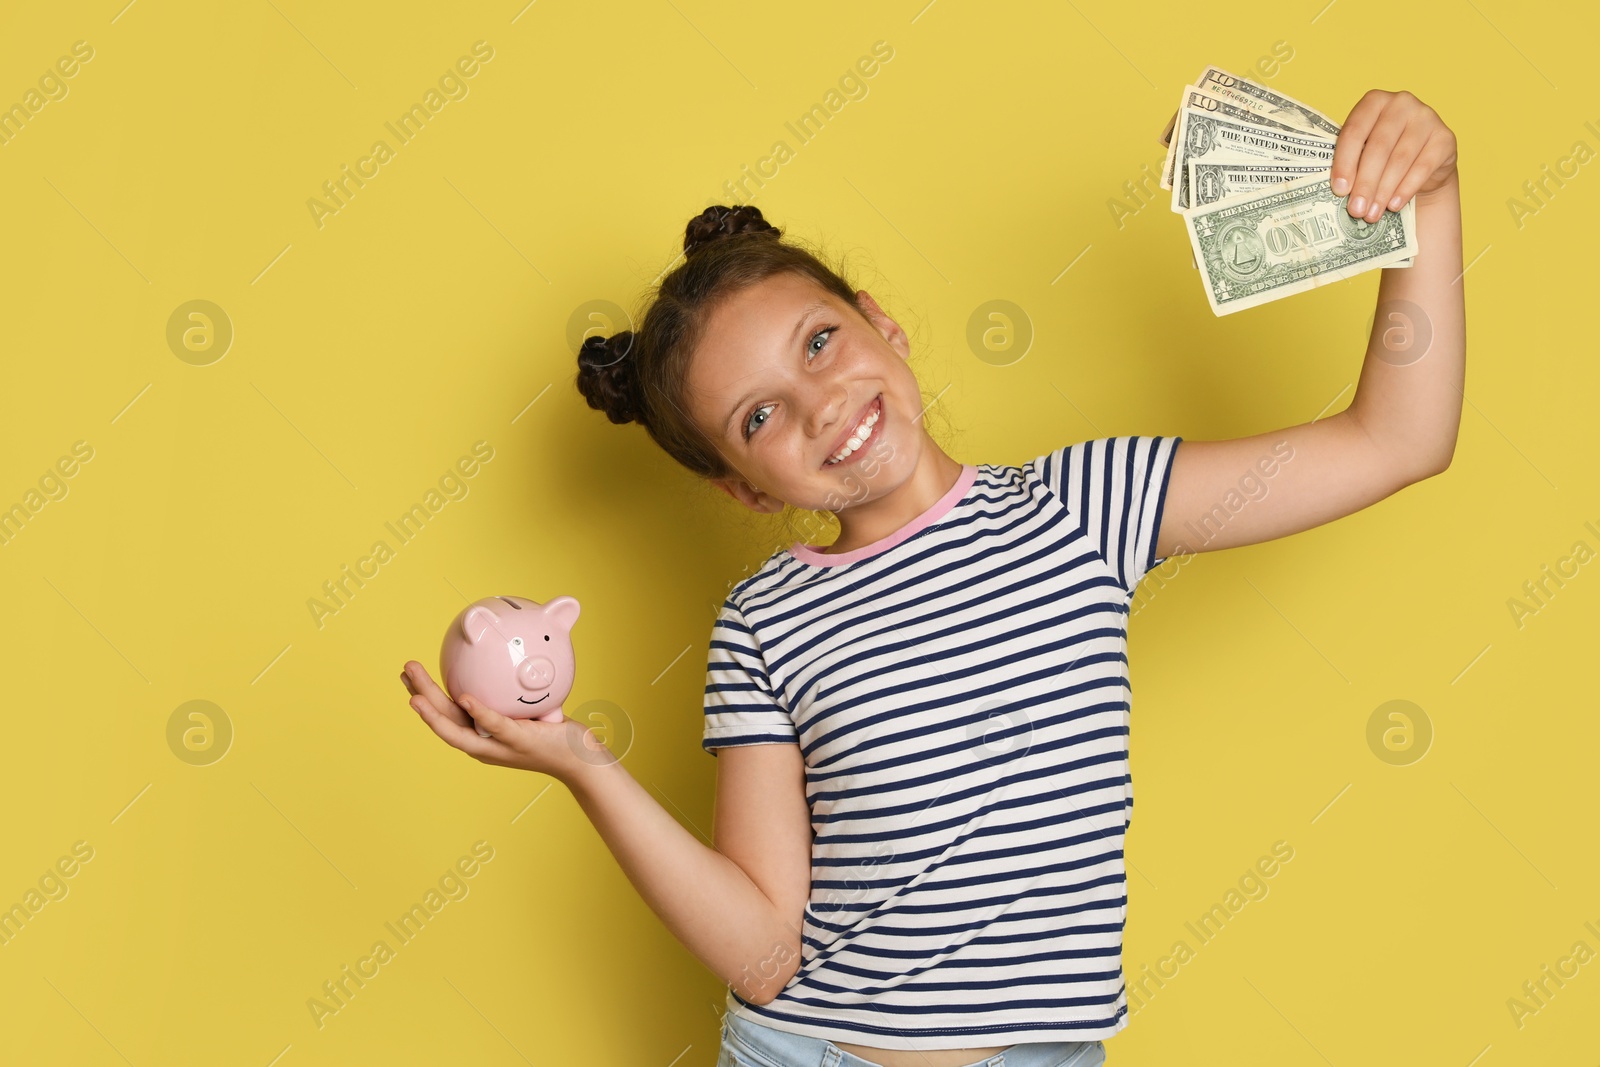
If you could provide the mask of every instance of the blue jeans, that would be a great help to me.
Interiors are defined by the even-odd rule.
[[[781,1031],[728,1012],[723,1016],[722,1043],[716,1067],[871,1067],[872,1062],[846,1052],[830,1041]],[[1017,1044],[967,1067],[1099,1067],[1107,1060],[1102,1041],[1084,1042],[1053,1042]]]

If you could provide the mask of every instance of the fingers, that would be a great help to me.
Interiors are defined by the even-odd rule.
[[[1380,180],[1388,161],[1406,126],[1406,117],[1401,108],[1387,108],[1374,125],[1363,147],[1346,208],[1352,216],[1376,218],[1382,211],[1382,201],[1375,201]],[[1377,213],[1371,210],[1376,205]]]
[[[1363,153],[1363,146],[1391,94],[1380,90],[1370,90],[1354,107],[1342,126],[1336,142],[1330,177],[1335,195],[1344,196],[1354,183],[1356,176],[1356,165]]]
[[[1450,138],[1440,135],[1440,130],[1435,130],[1423,145],[1401,179],[1397,182],[1394,193],[1388,204],[1388,210],[1397,210],[1415,196],[1425,181],[1445,159],[1450,150],[1445,143]]]
[[[452,718],[441,713],[422,697],[413,698],[412,705],[434,733],[447,743],[483,762],[505,766],[511,754],[504,744],[493,737],[485,738],[477,734],[475,727],[458,723]]]
[[[511,719],[476,701],[469,695],[464,694],[461,703],[477,726],[489,732],[490,736],[499,741],[509,744],[516,737]]]
[[[1397,210],[1405,203],[1396,194],[1398,185],[1411,169],[1423,147],[1427,143],[1431,130],[1426,125],[1411,123],[1405,127],[1383,166],[1383,170],[1370,194],[1364,217],[1370,222],[1375,222],[1385,210]]]
[[[437,685],[420,663],[410,660],[402,674],[402,681],[413,694],[410,705],[437,736],[452,746],[484,762],[502,765],[509,752],[504,745],[492,737],[486,738],[478,734],[472,716]],[[463,701],[471,701],[464,693]]]
[[[1453,139],[1435,111],[1409,92],[1371,91],[1356,105],[1338,137],[1329,179],[1336,195],[1348,195],[1346,209],[1351,216],[1376,222],[1385,210],[1396,211],[1403,207],[1453,151]]]
[[[470,720],[466,713],[436,684],[422,665],[411,660],[406,666],[406,673],[410,678],[412,684],[408,686],[416,695],[412,702],[414,708],[419,702],[425,702],[431,710],[462,726],[470,726]]]

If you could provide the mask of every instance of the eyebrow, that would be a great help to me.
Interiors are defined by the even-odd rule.
[[[792,348],[807,320],[818,311],[826,310],[829,306],[825,301],[817,300],[803,307],[787,342],[787,347]],[[755,394],[753,390],[743,395],[732,407],[724,425],[724,433],[729,432],[735,419],[744,406]],[[742,439],[742,433],[738,436]]]

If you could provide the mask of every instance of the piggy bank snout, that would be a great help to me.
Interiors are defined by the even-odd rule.
[[[518,681],[527,689],[542,689],[550,687],[554,683],[557,673],[556,666],[551,659],[541,656],[531,656],[524,659],[517,665],[516,672]]]

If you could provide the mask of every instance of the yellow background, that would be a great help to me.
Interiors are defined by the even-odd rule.
[[[685,825],[710,832],[715,764],[699,747],[704,660],[712,614],[729,586],[794,531],[749,515],[675,466],[637,427],[615,428],[576,394],[568,320],[595,299],[630,308],[681,247],[682,226],[782,139],[794,153],[754,199],[770,219],[844,264],[909,330],[937,437],[964,462],[1019,462],[1074,440],[1129,433],[1224,439],[1295,424],[1348,405],[1373,309],[1376,273],[1219,320],[1208,310],[1178,216],[1127,199],[1184,84],[1209,62],[1243,75],[1281,40],[1294,52],[1266,81],[1341,120],[1366,88],[1410,89],[1436,107],[1460,137],[1471,348],[1459,445],[1450,471],[1344,520],[1271,544],[1201,555],[1148,579],[1132,630],[1135,795],[1125,967],[1138,978],[1279,839],[1295,857],[1108,1042],[1111,1063],[1546,1064],[1594,1059],[1600,962],[1590,962],[1519,1028],[1506,1002],[1600,927],[1594,657],[1600,570],[1591,562],[1519,629],[1507,602],[1600,527],[1594,448],[1594,256],[1600,165],[1591,162],[1520,226],[1507,201],[1600,127],[1592,6],[1342,0],[1202,11],[1191,4],[809,4],[788,10],[696,0],[600,5],[165,4],[112,2],[19,8],[0,37],[0,105],[18,100],[80,39],[95,54],[0,152],[5,228],[0,507],[19,502],[80,439],[94,455],[0,552],[8,671],[0,906],[20,901],[78,840],[95,854],[0,952],[0,1061],[89,1064],[714,1063],[723,988],[646,909],[565,789],[543,777],[481,765],[445,746],[415,719],[396,675],[407,657],[435,666],[442,629],[468,598],[578,596],[578,684],[569,705],[611,700],[630,771]],[[495,850],[468,887],[320,1030],[306,1005],[480,840]],[[480,39],[495,53],[427,127],[319,229],[306,205]],[[1036,334],[1027,356],[1005,367],[981,362],[965,342],[971,312],[993,298],[1023,307]],[[203,367],[178,360],[165,337],[174,309],[200,298],[223,308],[236,334],[224,358]],[[1380,762],[1365,740],[1375,707],[1412,700],[1433,723],[1432,749],[1409,767]],[[168,719],[187,700],[214,701],[235,732],[222,760],[194,767],[168,747]],[[409,545],[385,530],[481,439],[494,455]],[[881,39],[894,54],[808,145],[786,129]],[[381,537],[396,555],[320,627],[306,604]]]

